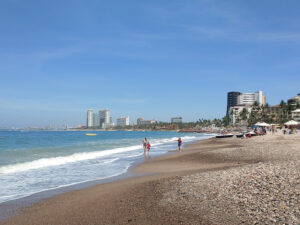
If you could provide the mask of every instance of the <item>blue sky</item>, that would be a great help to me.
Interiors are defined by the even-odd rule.
[[[85,123],[87,108],[97,109],[110,108],[114,119],[122,115],[129,115],[132,121],[141,116],[147,119],[155,118],[162,121],[169,121],[171,116],[182,116],[186,122],[203,118],[223,117],[226,110],[226,92],[231,91],[252,92],[263,89],[269,104],[278,104],[281,99],[286,100],[300,92],[300,0],[222,1],[207,0],[173,1],[140,1],[136,0],[118,1],[77,1],[0,0],[0,126],[42,126],[50,124],[65,124],[76,125]]]

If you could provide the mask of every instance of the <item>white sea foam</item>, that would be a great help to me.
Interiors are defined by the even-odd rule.
[[[40,192],[53,190],[65,187],[67,187],[75,185],[93,181],[98,180],[102,180],[115,177],[120,175],[126,172],[130,166],[130,163],[123,171],[119,171],[119,172],[108,176],[104,176],[99,179],[91,179],[85,180],[78,182],[68,183],[70,184],[59,185],[55,187],[51,188],[47,188],[41,189],[37,191],[30,192],[20,193],[14,195],[0,196],[0,203],[16,199],[30,196]]]
[[[56,157],[48,158],[44,158],[36,160],[29,162],[22,163],[0,167],[0,174],[7,174],[27,171],[29,170],[45,168],[45,167],[49,167],[58,166],[70,163],[80,162],[81,161],[90,160],[115,154],[126,152],[133,151],[140,149],[142,147],[139,145],[135,145],[137,146],[133,146],[108,150],[101,151],[89,152],[76,153],[69,156]]]
[[[10,200],[19,198],[43,191],[49,190],[95,180],[103,179],[119,175],[126,172],[135,159],[141,157],[144,153],[141,141],[136,139],[132,146],[124,147],[103,150],[99,150],[91,152],[81,152],[66,156],[59,156],[48,158],[43,158],[28,162],[8,165],[0,167],[0,182],[3,188],[0,192],[0,202],[4,202]],[[170,150],[177,148],[177,137],[161,139],[148,137],[152,147],[150,152],[155,156],[162,154]],[[214,135],[195,135],[191,136],[183,134],[176,134],[182,138],[184,144],[197,140],[206,139]],[[119,139],[120,143],[131,143],[127,139],[123,140]],[[98,142],[92,143],[94,149],[100,146]],[[82,149],[86,149],[92,145],[90,143]]]
[[[132,146],[101,151],[89,152],[76,153],[69,156],[64,156],[48,158],[44,158],[36,160],[29,162],[22,163],[0,167],[0,174],[7,174],[12,173],[23,172],[29,170],[38,169],[48,167],[58,166],[66,164],[71,163],[94,159],[115,154],[122,153],[130,151],[134,151],[140,149],[141,147],[140,145]],[[176,138],[167,138],[165,139],[154,139],[151,144],[153,146],[157,146],[166,143],[173,142],[177,140]],[[189,136],[183,137],[183,141],[190,141],[196,138],[196,136]]]
[[[124,153],[141,149],[141,145],[136,145],[132,146],[120,148],[117,148],[108,150],[89,152],[76,153],[68,156],[63,156],[48,158],[43,158],[29,162],[22,163],[4,166],[0,168],[0,174],[8,174],[22,172],[30,170],[39,169],[49,167],[61,166],[61,165],[83,161],[95,159],[112,155],[117,154]],[[152,147],[161,145],[167,143],[174,143],[178,138],[167,138],[165,139],[155,139],[151,140],[151,145]],[[182,138],[182,140],[188,142],[198,138],[200,138],[196,136],[187,136]],[[115,161],[117,159],[113,159],[111,162]]]

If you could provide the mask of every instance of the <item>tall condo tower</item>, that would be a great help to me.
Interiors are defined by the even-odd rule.
[[[100,127],[102,128],[106,127],[104,126],[111,123],[110,110],[108,109],[103,109],[105,110],[100,110],[99,113]]]
[[[238,105],[238,98],[240,94],[241,96],[241,93],[239,92],[228,92],[227,95],[227,115],[228,115],[230,107],[233,107]]]
[[[238,105],[252,105],[256,102],[260,105],[264,105],[266,100],[266,98],[262,91],[258,91],[254,93],[241,93],[238,97]]]
[[[99,114],[97,113],[93,113],[93,127],[95,128],[99,128],[100,126]]]
[[[93,126],[93,109],[89,109],[87,112],[87,128],[92,128]]]

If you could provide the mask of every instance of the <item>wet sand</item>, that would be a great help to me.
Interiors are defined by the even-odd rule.
[[[145,175],[114,182],[99,185],[63,194],[40,202],[21,210],[18,215],[1,222],[0,224],[83,224],[222,224],[222,218],[226,218],[229,224],[239,224],[240,218],[229,211],[222,214],[217,211],[219,208],[210,203],[214,197],[205,202],[205,197],[211,193],[202,192],[203,182],[216,182],[220,179],[209,180],[208,178],[218,178],[220,173],[232,174],[231,179],[241,176],[240,172],[248,166],[257,167],[262,164],[280,160],[284,162],[298,157],[300,138],[299,134],[293,135],[269,134],[263,137],[257,137],[245,140],[235,139],[211,139],[195,143],[188,146],[181,153],[177,152],[147,161],[133,168],[132,172]],[[230,200],[223,199],[223,210],[227,207],[227,202],[233,204]],[[290,143],[291,152],[285,152],[283,147]],[[248,183],[239,183],[240,187]],[[273,149],[277,150],[274,156]],[[206,206],[205,210],[200,207]],[[245,224],[249,223],[246,219]]]

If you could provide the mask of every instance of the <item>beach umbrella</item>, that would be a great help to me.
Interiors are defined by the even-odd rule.
[[[270,125],[264,122],[259,122],[255,124],[256,126],[263,127],[269,127]]]
[[[284,124],[287,126],[295,126],[299,124],[297,121],[292,120],[287,122]]]
[[[269,127],[270,125],[264,122],[263,123],[262,121],[261,126],[265,127]]]

